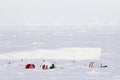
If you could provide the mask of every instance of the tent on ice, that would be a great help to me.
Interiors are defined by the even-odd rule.
[[[33,64],[27,64],[26,67],[26,69],[34,69],[35,67],[35,65]]]
[[[45,62],[47,61],[43,62],[43,64],[39,66],[43,69],[54,69],[55,68],[55,64],[51,62]]]
[[[102,63],[95,62],[91,62],[87,65],[91,68],[103,68],[107,67],[107,65],[103,65]]]

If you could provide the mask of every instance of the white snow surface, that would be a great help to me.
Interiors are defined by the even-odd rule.
[[[41,59],[37,60],[30,59],[24,60],[22,61],[18,59],[19,60],[1,60],[0,63],[0,80],[31,80],[62,80],[93,80],[120,80],[120,75],[119,68],[120,68],[119,64],[116,64],[116,66],[112,66],[115,64],[105,60],[74,60],[74,62],[71,60],[46,60],[55,63],[56,68],[55,69],[51,69],[45,70],[41,69],[40,65],[43,63]],[[88,66],[84,66],[84,64],[91,62],[89,61],[103,62],[109,66],[106,68],[89,68]],[[35,69],[25,69],[26,64],[30,64],[29,63],[35,64]],[[113,60],[112,62],[114,62]],[[117,61],[116,63],[118,63]]]
[[[120,26],[111,25],[105,26],[96,26],[98,25],[85,26],[83,25],[82,27],[78,26],[75,26],[71,25],[73,26],[53,27],[42,27],[26,26],[28,27],[23,26],[19,26],[19,27],[15,26],[12,28],[8,25],[9,29],[5,26],[0,26],[0,80],[120,80],[120,49],[119,50],[120,44]],[[43,62],[43,59],[44,60],[55,63],[56,68],[54,69],[42,70],[40,66]],[[104,64],[108,65],[108,67],[106,68],[89,68],[88,65],[91,61],[93,61]],[[30,64],[29,63],[35,64],[35,69],[27,70],[25,68],[26,64]],[[91,48],[95,48],[92,51]],[[81,49],[85,49],[85,50],[81,50]],[[20,60],[23,59],[23,61]]]
[[[31,50],[33,51],[15,52],[11,53],[3,54],[0,55],[0,59],[61,59],[68,60],[83,59],[99,59],[101,54],[101,48],[83,48],[74,47],[70,48],[62,48],[54,50],[45,49]]]

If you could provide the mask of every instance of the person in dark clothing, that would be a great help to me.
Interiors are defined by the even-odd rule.
[[[105,65],[103,66],[101,67],[104,68],[108,67],[109,66]]]
[[[51,69],[55,68],[55,65],[53,63],[52,66],[49,68]]]
[[[109,66],[106,65],[102,65],[101,63],[101,68],[105,68]]]

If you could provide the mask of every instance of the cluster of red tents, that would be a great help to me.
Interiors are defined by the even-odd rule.
[[[41,65],[40,66],[43,70],[48,69],[54,69],[55,68],[55,64],[50,62],[45,62]],[[27,64],[25,68],[28,69],[34,69],[35,67],[35,65],[33,64]]]

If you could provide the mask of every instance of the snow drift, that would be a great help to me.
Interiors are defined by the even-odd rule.
[[[3,54],[0,55],[0,59],[63,59],[67,60],[72,59],[72,60],[77,59],[99,59],[101,54],[101,48],[83,48],[74,47],[70,48],[61,48],[52,50],[46,49],[39,49],[30,51],[16,52],[11,53]]]

